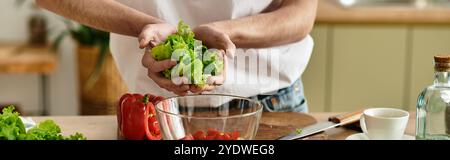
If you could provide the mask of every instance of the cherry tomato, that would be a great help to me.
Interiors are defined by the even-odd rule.
[[[207,132],[208,135],[211,136],[215,136],[219,134],[220,134],[220,132],[211,128],[209,128]]]
[[[223,135],[223,139],[226,140],[232,140],[230,135],[228,133],[224,133]]]
[[[207,135],[205,138],[205,140],[215,140],[216,138],[216,136],[214,135]]]
[[[232,132],[229,133],[231,134],[229,134],[232,140],[237,140],[240,135],[240,133],[236,131]]]
[[[240,133],[236,131],[232,132],[221,132],[211,128],[209,128],[205,135],[205,132],[200,130],[200,131],[195,132],[193,136],[195,140],[238,140]]]
[[[195,140],[205,140],[206,139],[206,135],[205,134],[203,131],[197,131],[196,134],[195,132],[193,136]]]
[[[187,134],[186,136],[180,139],[181,140],[194,140],[194,138],[191,134]]]

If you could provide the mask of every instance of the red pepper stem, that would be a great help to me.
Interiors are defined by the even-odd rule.
[[[149,103],[149,96],[147,95],[145,95],[142,102],[145,104]]]

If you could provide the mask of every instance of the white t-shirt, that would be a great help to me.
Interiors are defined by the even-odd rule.
[[[276,47],[260,49],[246,49],[244,53],[238,50],[235,59],[241,59],[247,56],[248,61],[260,65],[257,67],[252,63],[245,65],[238,65],[243,61],[239,61],[235,68],[232,60],[228,60],[227,78],[224,85],[217,87],[212,93],[230,94],[248,97],[260,94],[269,93],[288,86],[295,82],[301,75],[307,66],[313,47],[313,39],[309,36],[299,42]],[[216,21],[234,19],[257,14],[264,10],[273,0],[117,0],[118,2],[131,7],[149,15],[160,18],[175,26],[181,19],[192,27],[202,24]],[[174,96],[174,94],[158,87],[147,75],[147,70],[142,66],[141,61],[144,51],[138,48],[138,43],[137,38],[112,33],[111,36],[110,46],[112,54],[115,60],[119,71],[127,85],[130,92],[145,93],[150,93],[160,95],[167,97]],[[270,76],[263,76],[267,74],[261,74],[261,68],[267,68],[271,71]]]

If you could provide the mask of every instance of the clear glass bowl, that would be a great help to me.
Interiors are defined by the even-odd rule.
[[[158,103],[155,107],[158,120],[160,125],[161,133],[163,135],[163,139],[168,140],[194,139],[195,140],[238,140],[251,140],[255,138],[258,128],[262,112],[262,105],[257,101],[242,97],[228,95],[208,94],[202,95],[192,95],[180,97],[174,97],[166,99]]]

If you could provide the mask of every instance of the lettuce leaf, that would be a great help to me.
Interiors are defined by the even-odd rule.
[[[3,114],[0,114],[0,140],[16,140],[22,135],[26,134],[25,127],[23,123],[19,117],[19,113],[18,112],[14,112],[14,107],[12,106],[8,106],[2,110]]]
[[[163,60],[171,58],[172,48],[170,43],[167,43],[162,45],[158,45],[154,47],[153,47],[151,52],[153,57],[157,60]]]
[[[214,75],[219,75],[222,71],[224,66],[223,61],[219,56],[220,52],[217,50],[209,50],[206,46],[202,45],[201,41],[194,39],[195,35],[192,31],[190,27],[181,20],[178,24],[178,28],[177,33],[171,35],[162,43],[158,45],[151,49],[151,53],[154,58],[159,61],[161,60],[172,59],[178,61],[177,65],[167,70],[162,71],[161,73],[164,77],[168,78],[182,76],[187,77],[191,84],[194,84],[198,86],[203,86],[206,82],[207,77]]]
[[[26,132],[25,127],[19,116],[19,113],[14,111],[14,106],[9,106],[4,108],[2,114],[0,114],[0,140],[85,140],[86,138],[82,134],[78,133],[65,137],[61,134],[61,130],[59,126],[55,122],[51,120],[46,120],[41,122],[37,125]]]

